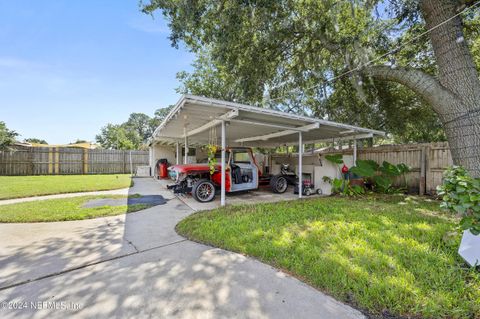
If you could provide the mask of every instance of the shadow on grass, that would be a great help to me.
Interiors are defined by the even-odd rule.
[[[376,315],[385,316],[422,316],[428,318],[460,318],[475,317],[480,314],[480,276],[466,267],[456,252],[458,241],[452,246],[446,246],[441,238],[454,228],[454,223],[443,216],[436,217],[430,204],[398,205],[398,201],[384,200],[369,201],[338,198],[327,198],[316,200],[229,208],[208,213],[192,215],[178,225],[179,232],[192,239],[256,257],[263,261],[292,273],[314,286],[338,298]],[[416,211],[420,207],[430,213]]]

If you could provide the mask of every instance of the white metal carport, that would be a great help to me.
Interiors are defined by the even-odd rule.
[[[185,147],[185,164],[189,146],[202,146],[209,143],[209,131],[215,127],[221,127],[221,147],[222,153],[221,176],[221,206],[225,205],[225,151],[226,147],[242,146],[270,148],[288,145],[299,145],[298,167],[299,183],[299,197],[302,197],[302,165],[303,145],[312,143],[363,139],[375,136],[385,136],[384,132],[329,121],[306,116],[302,116],[254,106],[191,95],[183,95],[164,120],[154,132],[150,144],[175,145],[177,164],[180,160],[180,146]],[[354,143],[354,162],[356,159],[356,143]]]

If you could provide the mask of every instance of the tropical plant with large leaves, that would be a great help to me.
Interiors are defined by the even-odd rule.
[[[385,161],[380,165],[372,160],[362,160],[358,159],[356,165],[350,169],[350,172],[369,181],[373,181],[376,190],[383,193],[390,193],[394,191],[393,184],[393,178],[400,176],[404,176],[405,188],[406,190],[408,186],[406,175],[411,171],[409,166],[403,163],[395,165],[386,161]]]
[[[361,160],[357,160],[356,164],[357,165],[351,168],[350,167],[350,172],[360,177],[370,178],[374,177],[377,169],[378,165],[377,163],[373,161]]]
[[[332,163],[336,165],[340,165],[344,163],[343,160],[343,155],[341,154],[327,154],[326,156],[325,154],[325,159]]]

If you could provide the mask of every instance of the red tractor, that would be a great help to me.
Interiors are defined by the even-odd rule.
[[[225,189],[227,193],[252,190],[258,189],[259,184],[269,184],[273,191],[277,193],[282,193],[286,191],[289,184],[294,185],[297,179],[295,173],[277,175],[270,178],[270,176],[262,176],[261,172],[256,162],[251,148],[240,147],[226,149]],[[198,202],[208,202],[214,200],[216,193],[216,189],[219,189],[221,184],[221,151],[215,154],[216,164],[212,175],[210,171],[210,166],[208,163],[198,164],[193,164],[173,165],[168,168],[170,177],[176,183],[167,187],[176,193],[191,194]]]

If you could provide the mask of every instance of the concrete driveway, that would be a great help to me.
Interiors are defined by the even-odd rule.
[[[162,188],[158,182],[150,179],[135,179],[135,185],[130,192],[147,195],[160,194],[167,200],[166,204],[153,207],[140,212],[118,216],[71,222],[21,224],[0,224],[0,318],[62,318],[73,315],[77,318],[145,318],[341,318],[363,318],[361,313],[321,293],[307,285],[271,267],[247,257],[185,240],[173,231],[176,223],[193,212],[191,208]]]

